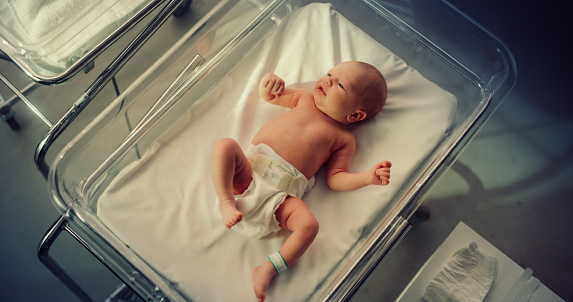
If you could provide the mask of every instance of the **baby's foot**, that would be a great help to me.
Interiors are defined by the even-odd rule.
[[[227,228],[230,228],[240,221],[242,220],[243,214],[236,207],[234,203],[234,200],[233,202],[227,201],[228,202],[223,201],[219,205],[223,222]]]
[[[276,273],[276,272],[269,261],[263,265],[256,267],[253,272],[254,288],[255,294],[259,302],[265,301],[266,296],[266,292],[270,282]]]

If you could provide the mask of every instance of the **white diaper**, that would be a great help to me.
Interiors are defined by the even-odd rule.
[[[261,238],[273,232],[277,232],[281,229],[279,223],[274,214],[278,208],[289,195],[300,198],[314,186],[314,177],[309,180],[293,166],[274,152],[272,148],[264,144],[260,144],[255,146],[251,145],[246,154],[253,168],[253,179],[247,189],[241,194],[235,196],[237,209],[243,213],[243,219],[231,228],[244,236],[255,238]]]

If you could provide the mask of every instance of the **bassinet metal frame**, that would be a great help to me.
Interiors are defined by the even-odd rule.
[[[470,125],[462,136],[424,173],[423,179],[418,179],[416,186],[402,196],[402,200],[413,200],[417,202],[399,202],[391,210],[393,220],[388,222],[389,226],[367,240],[367,244],[359,250],[360,261],[349,268],[336,284],[330,285],[322,299],[329,300],[348,301],[355,295],[366,282],[368,277],[406,233],[410,227],[409,220],[415,212],[432,185],[436,180],[435,175],[439,175],[453,163],[465,144],[471,139],[499,102],[489,98],[482,105],[480,110],[476,112]],[[87,226],[79,221],[78,215],[70,205],[45,235],[38,249],[38,255],[41,261],[73,291],[84,300],[90,300],[85,293],[61,268],[49,254],[52,244],[64,230],[77,240],[101,262],[142,298],[152,301],[162,301],[167,299],[160,289],[169,287],[162,284],[156,284],[135,269],[128,272],[116,273],[113,269],[118,267],[118,262],[128,263],[123,259],[110,259],[100,254],[98,247],[104,241]],[[116,67],[113,63],[99,79],[87,90],[85,94],[51,130],[38,145],[35,156],[36,164],[43,176],[46,178],[50,169],[45,160],[46,153],[55,139],[74,119],[77,115],[76,111],[81,111],[101,89],[101,82],[104,86],[123,64],[119,62]],[[509,92],[513,84],[498,91],[502,97]],[[509,62],[510,67],[515,69],[514,62]],[[179,293],[169,293],[177,297]],[[130,53],[124,55],[130,58]],[[515,81],[515,77],[509,80]]]
[[[24,62],[18,58],[10,56],[0,51],[0,59],[12,62],[24,72],[32,82],[20,90],[15,85],[11,83],[7,77],[0,72],[0,80],[15,94],[0,104],[0,114],[5,121],[9,123],[12,129],[15,130],[19,127],[13,118],[11,108],[17,101],[22,100],[50,129],[55,126],[33,103],[29,101],[25,95],[33,91],[42,85],[52,85],[64,83],[76,75],[81,71],[89,72],[94,66],[95,59],[110,46],[151,13],[163,4],[167,0],[153,0],[143,7],[134,17],[130,18],[124,23],[113,31],[93,48],[89,50],[79,59],[62,72],[53,76],[47,76],[36,72]],[[191,0],[175,0],[175,8],[173,14],[180,15],[189,8]],[[102,82],[99,85],[105,86],[106,82]],[[128,60],[131,56],[123,58]],[[109,72],[105,71],[101,75]]]
[[[50,167],[47,163],[45,158],[48,151],[54,142],[109,82],[113,81],[117,95],[119,92],[114,78],[117,73],[161,26],[172,14],[180,15],[189,8],[191,0],[157,0],[148,5],[138,16],[113,32],[106,41],[101,43],[95,48],[89,51],[81,60],[77,62],[66,72],[56,77],[48,78],[26,72],[29,77],[37,83],[28,84],[21,92],[0,73],[0,79],[16,94],[0,105],[0,112],[7,110],[20,99],[26,103],[50,128],[38,145],[35,152],[34,159],[37,167],[43,177],[47,178]],[[149,14],[163,5],[162,9],[155,15],[127,46],[108,66],[88,88],[84,93],[54,125],[23,95],[32,91],[42,84],[58,84],[68,80],[80,71],[90,66],[97,56]],[[106,261],[99,256],[86,240],[78,233],[71,228],[67,215],[63,214],[48,231],[40,243],[37,253],[40,261],[57,277],[79,298],[83,301],[91,301],[89,296],[60,266],[49,254],[51,246],[64,229],[105,265]]]

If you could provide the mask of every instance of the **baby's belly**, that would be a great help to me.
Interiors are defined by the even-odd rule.
[[[305,140],[303,135],[299,133],[299,135],[282,135],[278,134],[269,136],[261,135],[257,135],[252,139],[252,145],[265,144],[271,147],[276,153],[295,167],[308,179],[312,178],[320,168],[330,157],[330,147],[321,145],[316,142]]]

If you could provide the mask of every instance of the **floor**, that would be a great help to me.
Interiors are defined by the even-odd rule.
[[[474,1],[452,0],[451,2],[487,28],[505,42],[514,53],[518,67],[518,81],[513,91],[449,170],[442,176],[423,204],[432,212],[428,220],[414,223],[411,229],[356,297],[355,301],[393,301],[428,258],[461,220],[467,224],[521,266],[533,268],[534,276],[566,301],[573,301],[573,260],[570,256],[573,245],[573,186],[573,108],[569,92],[572,78],[569,71],[572,66],[564,38],[572,27],[566,25],[565,13],[548,6],[520,7],[508,1]],[[45,180],[35,168],[33,158],[34,149],[48,129],[22,102],[13,107],[22,129],[13,131],[0,123],[0,159],[2,170],[0,174],[0,231],[3,242],[0,246],[0,294],[5,301],[76,301],[75,296],[37,260],[36,251],[42,236],[58,217],[58,213],[49,201]],[[120,283],[73,239],[64,234],[54,245],[52,254],[88,292],[95,301],[103,301]],[[211,4],[206,0],[195,0],[189,14],[182,18],[168,20],[157,35],[133,58],[118,77],[120,86],[132,80],[186,28],[206,12]],[[28,96],[50,120],[55,122],[105,67],[96,63],[96,69],[88,74],[79,76],[64,85],[53,87],[42,87]],[[0,70],[21,88],[27,81],[12,64],[0,61]],[[58,150],[88,122],[79,118],[64,134],[53,147]],[[106,106],[105,102],[94,103],[86,109],[85,116],[92,116]],[[113,58],[122,46],[122,42],[112,46],[102,58]],[[107,86],[100,94],[103,98],[112,99],[113,89]],[[8,95],[6,87],[0,85],[0,94]]]

